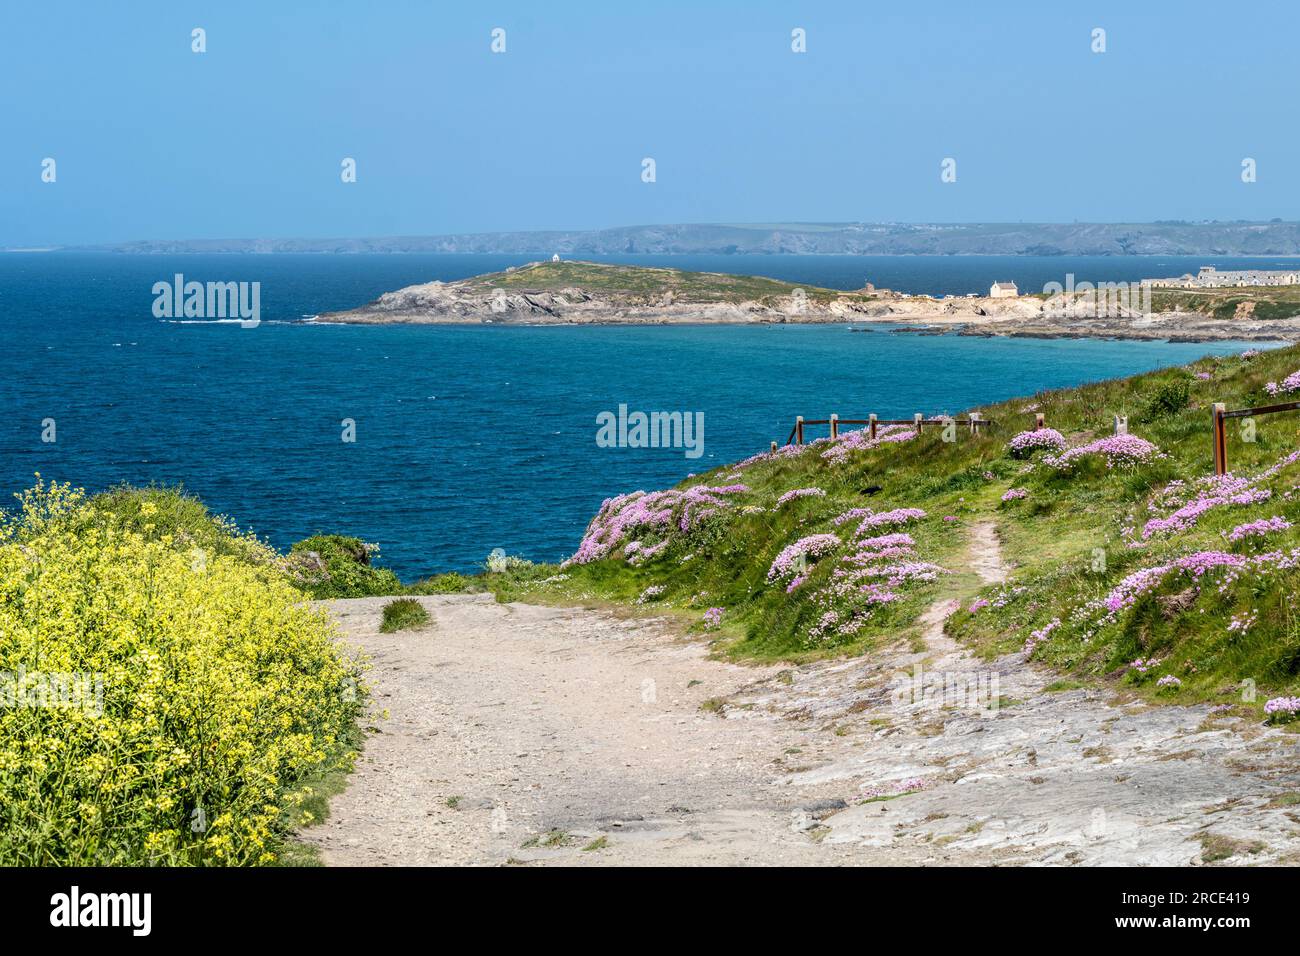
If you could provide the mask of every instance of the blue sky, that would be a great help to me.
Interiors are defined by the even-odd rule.
[[[1199,2],[857,2],[449,3],[432,0],[79,2],[8,0],[0,10],[0,245],[19,246],[153,238],[370,236],[692,222],[844,221],[1120,221],[1300,218],[1300,124],[1295,123],[1297,3],[1258,2],[1239,7]],[[357,159],[358,182],[340,182],[342,158]],[[939,181],[943,158],[957,159],[957,183]],[[207,53],[191,53],[193,27],[207,30]],[[806,29],[807,53],[791,52],[791,29]],[[1257,160],[1258,182],[1240,181],[1244,157]],[[491,53],[491,30],[506,29],[506,53]],[[45,156],[57,160],[57,182],[39,179]],[[1093,28],[1106,29],[1107,52],[1090,51]],[[657,182],[640,181],[644,157],[655,158]]]

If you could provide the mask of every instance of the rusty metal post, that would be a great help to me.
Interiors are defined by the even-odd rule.
[[[1226,404],[1217,401],[1213,406],[1212,414],[1215,474],[1221,476],[1227,473],[1225,416]]]
[[[869,419],[870,439],[875,440],[877,436],[877,417],[876,413],[869,413]]]
[[[917,432],[920,433],[922,429],[923,413],[915,413],[913,417],[914,425]]]
[[[1043,413],[1036,413],[1035,418],[1035,424],[1034,431],[1045,428],[1045,417]]]
[[[832,440],[836,439],[838,436],[838,414],[833,413],[829,416],[830,436]]]
[[[777,442],[774,439],[771,443],[770,451],[774,454],[777,452],[778,446]]]
[[[804,420],[803,416],[797,416],[796,423],[796,445],[801,446],[804,442],[804,437],[803,433],[804,429]]]

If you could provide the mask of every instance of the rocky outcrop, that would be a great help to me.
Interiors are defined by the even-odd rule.
[[[1252,309],[1239,308],[1230,320],[1186,311],[1147,313],[1113,304],[1099,308],[1096,300],[1083,294],[1050,300],[1033,295],[1010,298],[910,296],[886,290],[804,290],[772,280],[655,270],[651,281],[643,269],[631,280],[616,267],[582,263],[584,280],[606,288],[561,285],[553,281],[561,266],[542,263],[454,282],[430,282],[395,290],[358,309],[321,315],[316,321],[355,324],[554,324],[895,323],[924,333],[1047,338],[1110,338],[1191,341],[1219,340],[1300,341],[1300,318],[1259,320]],[[762,285],[762,298],[754,298],[753,283]]]
[[[860,321],[931,321],[937,317],[969,321],[988,316],[1029,318],[1042,312],[1042,303],[1034,298],[1002,299],[909,297],[886,291],[817,298],[797,294],[779,295],[764,301],[746,298],[729,301],[695,298],[688,291],[622,292],[566,287],[561,289],[495,288],[482,277],[455,282],[432,282],[401,288],[357,309],[320,315],[316,321],[355,324],[451,324],[455,323],[552,324],[781,323],[836,323]]]

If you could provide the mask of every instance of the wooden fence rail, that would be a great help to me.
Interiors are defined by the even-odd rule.
[[[1213,450],[1215,474],[1220,476],[1227,473],[1226,421],[1230,419],[1244,418],[1300,410],[1300,402],[1289,402],[1251,408],[1228,410],[1224,402],[1214,403],[1212,410],[1213,440]]]
[[[878,426],[895,425],[912,425],[919,433],[925,424],[936,425],[944,425],[949,421],[968,426],[973,433],[979,428],[996,425],[995,420],[982,418],[977,412],[964,419],[946,418],[926,420],[922,413],[917,413],[910,419],[880,419],[873,413],[866,419],[842,419],[836,414],[832,414],[826,419],[805,419],[802,415],[797,418],[785,444],[804,445],[804,426],[830,425],[830,438],[838,438],[840,425],[868,426],[872,440],[876,438]],[[1037,427],[1042,427],[1042,416],[1039,414]],[[776,449],[777,443],[772,441],[772,451]]]
[[[968,426],[973,435],[978,429],[997,425],[996,420],[984,418],[976,412],[963,419],[944,417],[926,420],[921,413],[917,413],[910,419],[879,419],[874,413],[866,419],[842,419],[836,414],[832,414],[826,419],[806,419],[802,416],[798,416],[785,444],[804,445],[804,426],[829,425],[831,439],[838,438],[840,425],[860,425],[869,426],[872,439],[877,438],[877,427],[885,425],[912,425],[919,433],[925,424],[943,425],[950,421],[954,423]],[[1222,418],[1243,417],[1248,415],[1300,409],[1300,402],[1253,409],[1219,413],[1223,406],[1216,404],[1216,469],[1219,465],[1219,450],[1222,432]],[[1116,435],[1128,434],[1128,416],[1116,414],[1113,418],[1113,430]],[[1038,412],[1034,414],[1033,430],[1037,431],[1047,427],[1044,413]],[[771,441],[771,452],[776,453],[779,443]]]

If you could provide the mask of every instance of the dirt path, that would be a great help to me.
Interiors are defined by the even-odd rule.
[[[819,864],[864,863],[983,864],[994,862],[1115,864],[1297,861],[1300,851],[1300,771],[1296,735],[1209,715],[1207,707],[1122,706],[1100,690],[1045,691],[1055,677],[1014,655],[987,663],[973,658],[941,633],[951,601],[940,601],[924,616],[921,651],[904,641],[861,658],[785,669],[744,667],[708,660],[704,645],[675,638],[659,620],[625,620],[597,611],[498,604],[483,595],[422,598],[436,624],[423,632],[382,635],[376,630],[384,598],[330,602],[348,638],[371,654],[379,717],[347,791],[333,801],[329,821],[305,832],[329,864]],[[989,523],[972,528],[970,564],[986,582],[1004,578],[995,528]],[[890,798],[863,802],[874,791]]]

